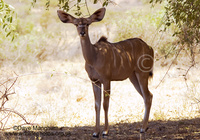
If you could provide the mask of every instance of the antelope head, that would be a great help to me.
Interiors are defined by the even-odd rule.
[[[79,36],[82,37],[88,36],[88,29],[89,25],[93,22],[97,22],[102,20],[104,17],[106,9],[104,8],[100,8],[100,9],[93,13],[90,17],[86,18],[76,18],[69,14],[61,10],[58,10],[57,12],[60,19],[63,23],[71,23],[75,25],[77,29]]]

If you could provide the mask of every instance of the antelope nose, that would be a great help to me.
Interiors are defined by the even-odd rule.
[[[85,32],[83,31],[79,33],[81,34],[79,35],[84,36],[85,34]]]

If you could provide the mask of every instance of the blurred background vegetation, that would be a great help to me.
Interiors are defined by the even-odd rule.
[[[70,58],[63,56],[77,57],[80,52],[77,47],[72,48],[71,45],[79,46],[78,41],[74,44],[69,36],[71,35],[66,30],[65,25],[60,24],[55,11],[60,8],[73,14],[79,16],[89,15],[91,11],[93,12],[97,7],[108,6],[106,17],[101,24],[96,24],[97,28],[101,28],[104,24],[103,34],[107,36],[109,40],[113,42],[135,37],[140,37],[156,50],[157,59],[164,57],[165,58],[172,57],[178,49],[177,45],[180,39],[183,45],[186,41],[182,40],[182,36],[175,36],[177,33],[176,27],[169,22],[169,15],[166,14],[166,3],[155,5],[155,1],[151,1],[156,7],[151,8],[152,4],[149,3],[150,1],[138,0],[133,2],[133,5],[128,8],[122,6],[124,5],[117,1],[116,2],[107,0],[101,1],[96,0],[87,2],[79,0],[77,1],[56,0],[38,1],[38,2],[34,0],[31,2],[27,0],[9,1],[5,2],[1,0],[1,31],[2,33],[0,39],[1,44],[0,59],[2,62],[9,61],[13,63],[22,62],[39,62],[52,59],[66,59]],[[70,55],[69,51],[74,53],[74,55]],[[101,37],[97,33],[95,37]],[[165,28],[170,25],[171,25],[171,28]],[[68,39],[63,40],[67,35]],[[66,51],[66,50],[70,48],[74,49]],[[164,28],[165,33],[161,32]]]
[[[60,8],[77,16],[81,16],[90,15],[90,11],[94,11],[95,6],[98,7],[105,6],[109,6],[106,15],[108,16],[103,21],[106,28],[106,36],[112,41],[118,41],[134,37],[140,37],[153,47],[156,52],[156,56],[168,58],[177,53],[176,51],[180,49],[184,44],[188,45],[183,49],[190,50],[193,60],[195,53],[199,52],[198,47],[199,45],[199,26],[198,21],[199,14],[198,9],[199,1],[195,1],[192,5],[189,1],[180,2],[182,1],[172,2],[169,0],[157,5],[155,4],[163,2],[161,0],[157,1],[153,0],[149,1],[139,0],[134,1],[133,5],[128,8],[122,7],[124,6],[117,1],[104,0],[100,1],[96,0],[87,2],[82,0],[74,1],[76,0],[56,0],[38,1],[34,0],[31,2],[27,0],[11,1],[5,2],[1,0],[1,41],[0,61],[10,61],[14,63],[18,61],[28,62],[43,61],[55,57],[54,59],[60,59],[59,55],[59,53],[63,51],[63,49],[70,48],[71,42],[68,44],[69,41],[65,40],[65,45],[62,41],[63,33],[60,32],[64,30],[60,26],[56,13],[56,9]],[[189,12],[185,10],[190,8]],[[149,6],[155,6],[152,8]],[[165,33],[161,32],[165,30]]]
[[[0,11],[1,20],[0,25],[1,29],[0,40],[1,45],[0,58],[1,62],[10,61],[11,63],[24,62],[39,62],[52,59],[61,59],[66,60],[71,57],[75,58],[80,55],[80,45],[77,39],[72,41],[74,36],[70,38],[69,30],[64,25],[60,24],[55,11],[59,8],[76,16],[87,16],[96,9],[102,6],[107,6],[106,18],[101,23],[95,24],[96,28],[101,28],[103,33],[94,34],[90,33],[94,36],[93,40],[98,40],[101,34],[106,35],[111,42],[123,40],[128,38],[137,37],[141,38],[154,48],[156,55],[156,59],[164,58],[163,64],[166,58],[171,58],[181,50],[189,51],[193,65],[195,61],[195,55],[199,53],[199,14],[198,9],[200,2],[196,0],[192,2],[188,0],[172,2],[171,0],[161,1],[163,0],[151,0],[147,1],[143,0],[136,0],[131,3],[132,5],[125,7],[120,0],[113,1],[107,0],[95,0],[91,1],[81,0],[76,1],[74,0],[54,0],[40,1],[32,0],[32,2],[25,0],[21,0],[13,1],[9,0],[5,2],[1,0]],[[67,39],[63,39],[63,37],[67,37]]]

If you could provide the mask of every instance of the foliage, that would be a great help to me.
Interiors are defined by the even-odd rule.
[[[14,9],[15,8],[10,5],[6,3],[2,0],[0,0],[0,31],[4,34],[5,34],[6,37],[11,36],[11,40],[13,41],[17,34],[16,35],[15,29],[16,31],[16,26],[14,20],[12,19],[16,18],[16,14],[14,10]]]
[[[161,0],[151,0],[150,3],[152,3],[154,5],[157,3],[166,2],[165,7],[166,12],[165,13],[164,27],[164,31],[166,31],[166,29],[172,25],[176,27],[175,28],[173,35],[179,38],[179,43],[184,44],[186,44],[191,53],[192,54],[194,47],[191,46],[194,46],[200,42],[200,15],[199,10],[200,4],[200,0],[165,0],[167,1]]]
[[[55,47],[58,44],[58,41],[55,41],[56,40],[55,36],[53,36],[53,33],[55,35],[55,31],[52,26],[56,26],[51,24],[54,19],[53,24],[55,23],[56,17],[48,17],[55,11],[51,11],[49,14],[50,11],[45,11],[47,10],[42,11],[42,14],[30,14],[30,8],[29,10],[30,5],[28,5],[25,3],[21,3],[21,5],[16,9],[16,13],[18,13],[18,16],[13,25],[15,27],[14,34],[19,34],[11,43],[10,38],[12,34],[12,32],[7,38],[5,32],[3,29],[3,34],[0,34],[1,43],[0,50],[0,62],[10,62],[14,64],[21,63],[28,63],[32,62],[37,63],[41,61],[46,59],[47,54],[51,53],[52,49],[56,50]],[[52,42],[50,46],[49,43],[53,37],[54,41],[55,46],[54,46]],[[47,50],[46,46],[48,46],[48,52],[45,51]],[[22,11],[23,12],[18,12],[18,10]],[[49,30],[50,27],[53,30]],[[31,12],[34,13],[33,9]]]
[[[86,9],[88,14],[90,15],[89,9],[88,8],[88,1],[86,0],[57,0],[58,4],[57,2],[59,8],[62,9],[67,12],[72,11],[73,11],[73,13],[77,16],[81,16],[85,15],[83,13],[83,9]],[[101,7],[108,6],[109,3],[115,3],[111,0],[91,0],[93,1],[89,1],[90,3],[95,4],[99,3],[103,6]],[[50,4],[51,6],[51,1],[54,1],[52,0],[46,0],[45,6],[47,10],[48,8],[49,10]],[[32,0],[32,6],[35,6],[36,2],[36,0]]]
[[[178,42],[176,43],[181,44],[175,49],[173,49],[176,55],[174,60],[170,65],[168,70],[163,78],[163,80],[173,63],[177,58],[182,50],[186,52],[187,53],[189,52],[190,65],[183,76],[184,76],[185,81],[187,80],[187,76],[190,69],[196,65],[196,60],[199,53],[200,52],[199,47],[200,39],[199,41],[200,35],[200,20],[199,22],[200,16],[199,10],[200,4],[200,0],[164,0],[150,0],[150,2],[153,6],[157,3],[160,3],[165,2],[165,20],[163,21],[164,27],[164,31],[170,27],[174,26],[173,36],[179,37],[178,38]]]

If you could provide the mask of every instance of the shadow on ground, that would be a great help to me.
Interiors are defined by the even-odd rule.
[[[139,134],[139,130],[141,123],[123,123],[112,125],[111,124],[110,129],[109,136],[102,138],[101,136],[98,138],[92,138],[93,126],[74,127],[70,127],[54,128],[52,127],[47,130],[43,131],[25,131],[21,132],[17,131],[9,132],[1,132],[0,139],[3,140],[11,140],[16,139],[25,140],[29,139],[30,140],[74,140],[78,139],[83,140],[88,140],[92,139],[97,140],[97,139],[120,140],[142,140],[146,139],[161,140],[196,140],[200,139],[200,118],[196,118],[196,119],[187,120],[171,121],[153,121],[149,122],[149,127],[148,131],[144,134]],[[102,131],[103,127],[101,127]]]

